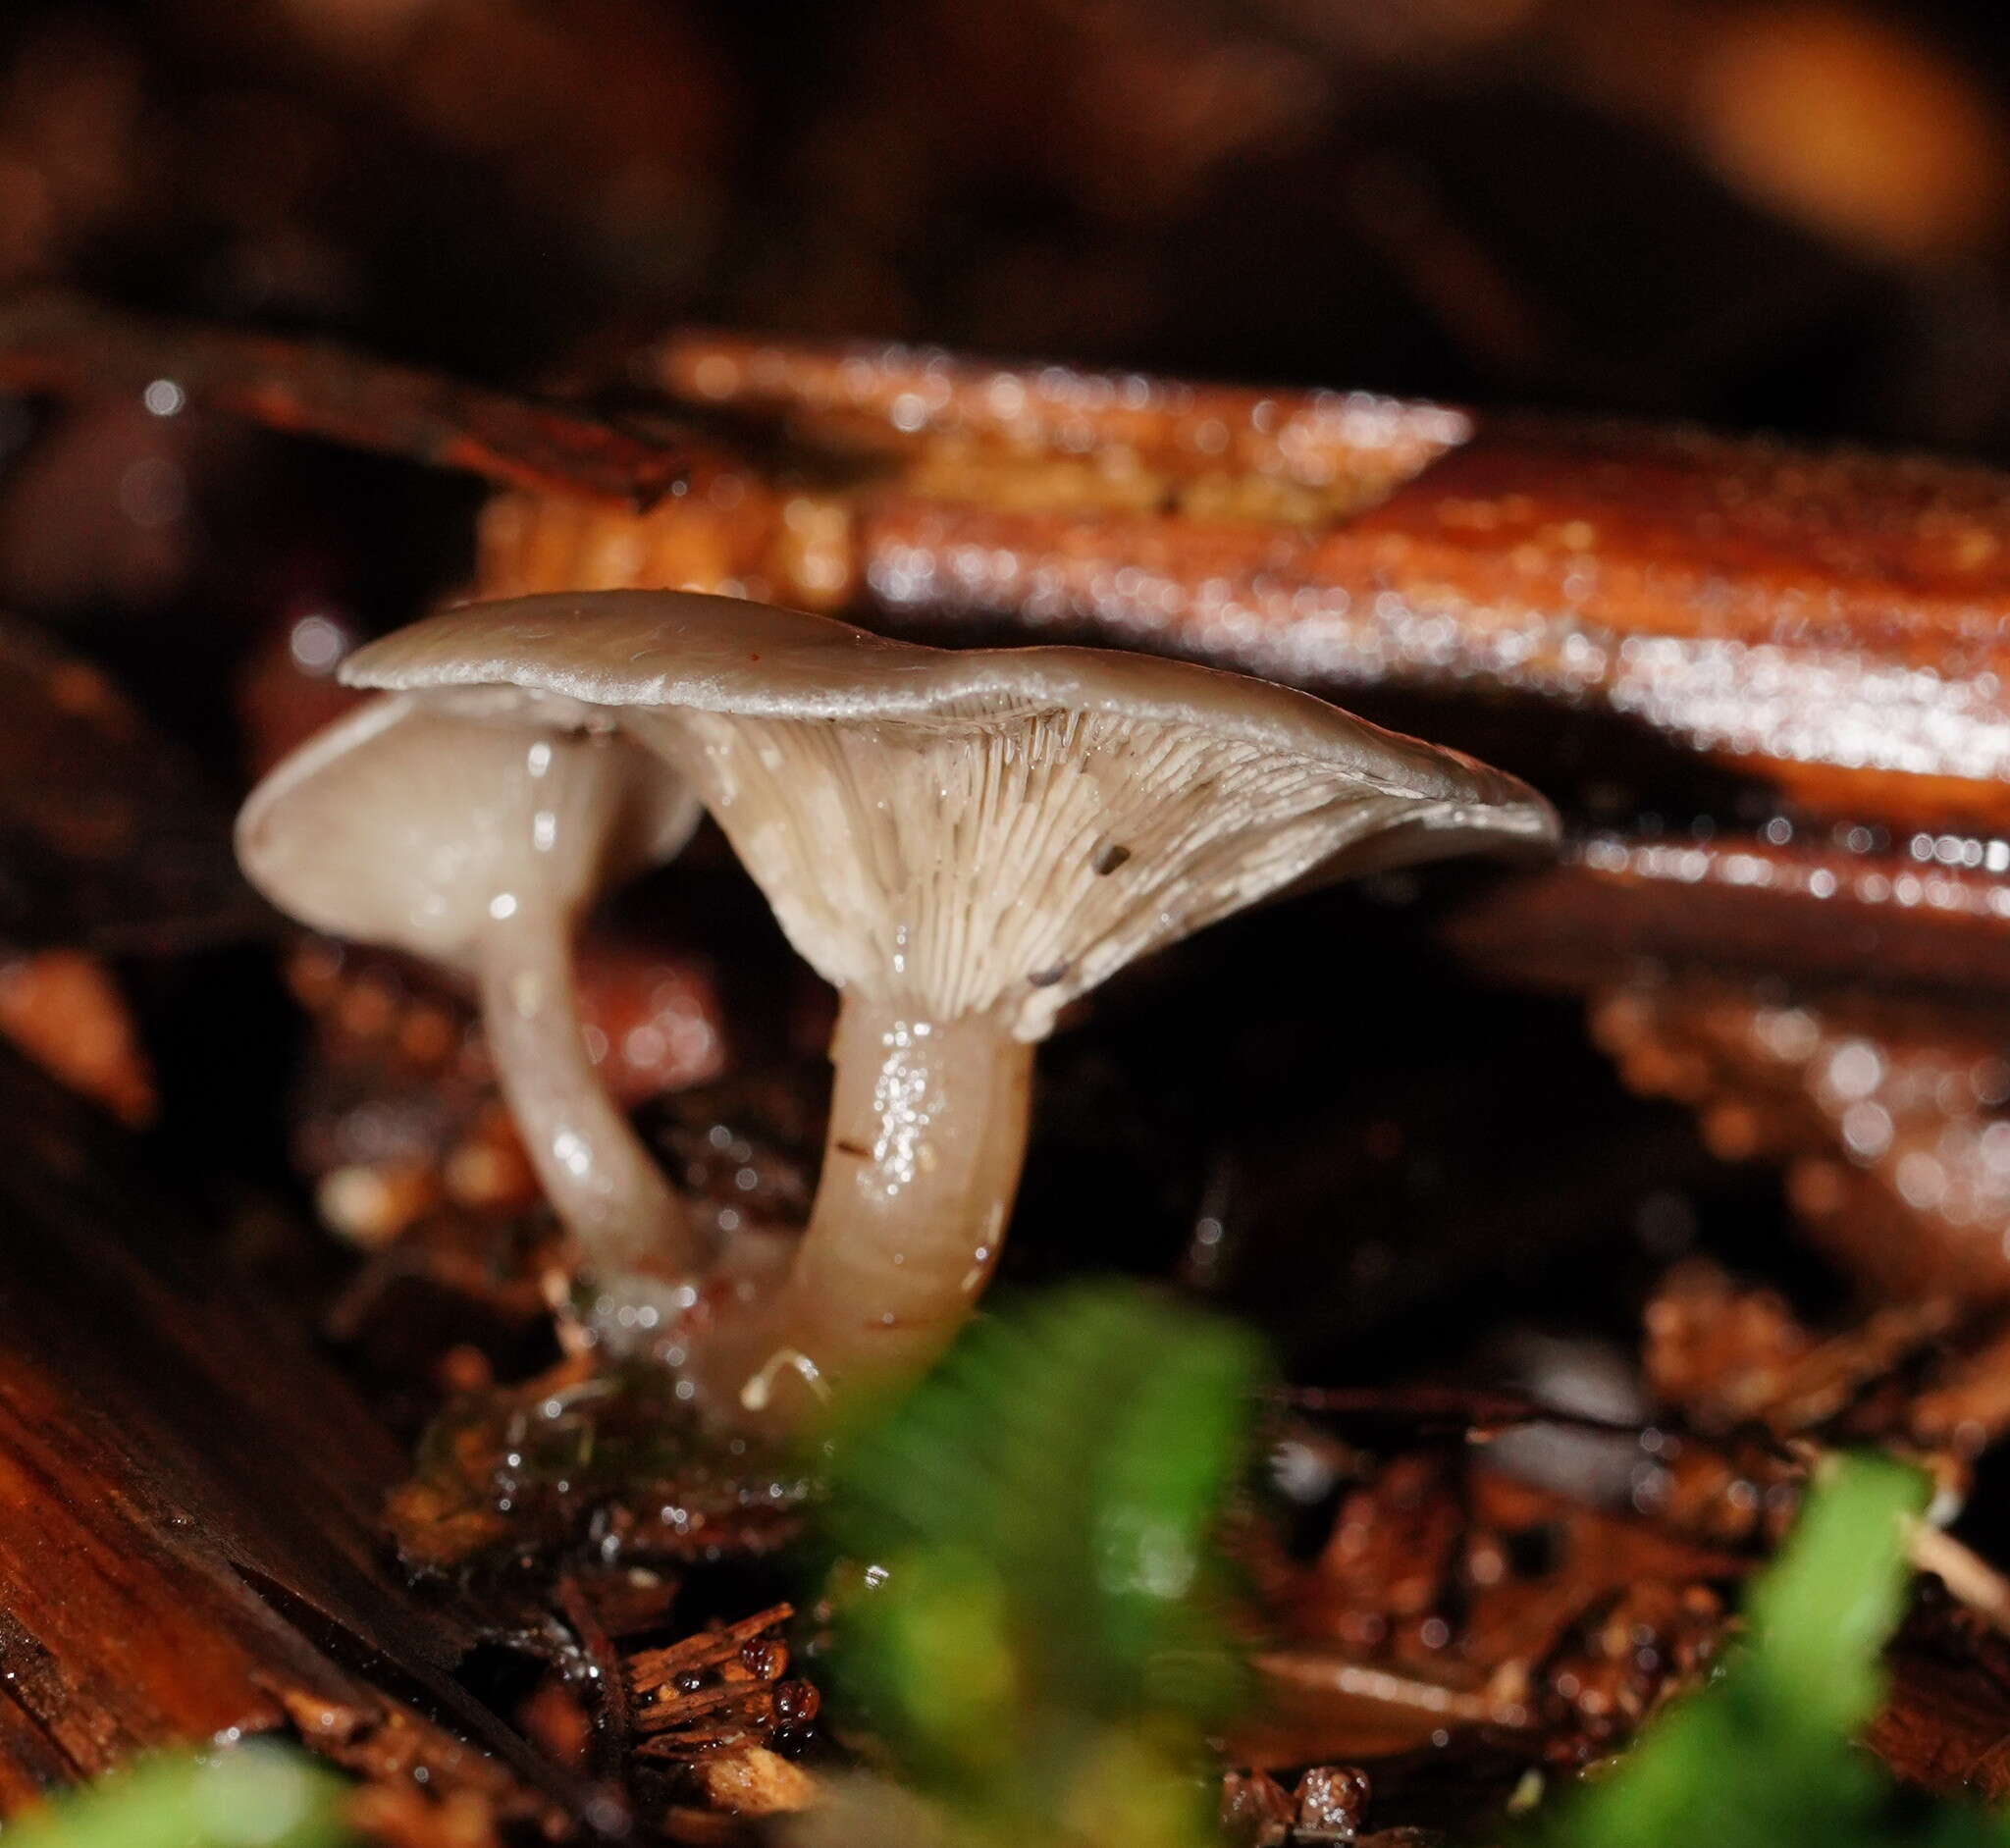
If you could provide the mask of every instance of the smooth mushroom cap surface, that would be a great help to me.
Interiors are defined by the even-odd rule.
[[[1388,732],[1300,692],[1177,660],[1073,648],[948,651],[885,640],[829,619],[685,592],[610,592],[531,598],[448,611],[368,646],[344,665],[350,683],[391,689],[513,687],[609,709],[691,775],[805,958],[837,986],[936,1021],[991,1013],[1019,1039],[1043,1038],[1060,1008],[1133,960],[1291,886],[1465,851],[1552,844],[1555,815],[1534,791],[1458,754]]]
[[[244,874],[277,906],[301,922],[336,934],[407,951],[459,970],[475,983],[495,1073],[547,1196],[582,1247],[613,1324],[633,1330],[654,1326],[704,1260],[678,1198],[607,1093],[582,1037],[571,946],[580,912],[608,885],[676,853],[694,828],[700,808],[688,784],[658,757],[615,729],[602,711],[555,696],[507,688],[382,696],[330,726],[285,760],[255,789],[239,814],[236,845]]]
[[[496,691],[392,696],[363,705],[289,755],[254,790],[238,817],[236,839],[239,863],[251,882],[282,911],[318,930],[406,951],[466,970],[500,897],[523,899],[534,889],[561,908],[577,908],[606,884],[676,854],[701,813],[695,795],[587,706],[535,693]]]

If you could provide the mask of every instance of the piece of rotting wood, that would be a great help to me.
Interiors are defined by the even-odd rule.
[[[498,1817],[554,1823],[572,1804],[563,1782],[453,1680],[454,1667],[477,1638],[474,1623],[449,1601],[420,1598],[389,1565],[378,1510],[405,1465],[400,1450],[289,1320],[238,1279],[213,1238],[150,1180],[126,1136],[16,1057],[0,1049],[0,1813],[52,1782],[96,1776],[146,1750],[285,1729],[363,1774],[476,1792]]]
[[[485,391],[321,343],[133,320],[68,297],[42,296],[0,309],[0,389],[78,396],[162,391],[293,431],[473,472],[515,490],[485,521],[481,593],[622,587],[721,589],[898,621],[1071,630],[1096,640],[1167,650],[1339,694],[1504,695],[1596,713],[1824,820],[1985,833],[2010,827],[2010,476],[1976,466],[1633,424],[1479,413],[1349,392],[1231,388],[1049,365],[1006,366],[900,346],[835,347],[699,333],[670,336],[632,369],[697,420],[622,424],[567,404]],[[758,433],[745,453],[697,428],[723,411]]]
[[[337,344],[126,317],[66,295],[30,296],[0,308],[0,390],[70,396],[152,394],[147,403],[171,411],[189,401],[238,414],[265,426],[476,474],[505,485],[648,507],[682,487],[698,453],[694,445],[659,429],[646,434],[566,404],[489,391],[417,369],[368,359]]]
[[[699,334],[671,337],[643,365],[676,398],[775,419],[802,442],[891,458],[851,505],[851,568],[871,601],[894,615],[1074,628],[1322,688],[1505,692],[1606,711],[1825,816],[1893,821],[2010,819],[2010,699],[2002,691],[2010,603],[2010,477],[1981,467],[1641,425],[1465,412],[1352,393],[1239,390],[1051,366],[1002,367],[909,347],[833,348]]]

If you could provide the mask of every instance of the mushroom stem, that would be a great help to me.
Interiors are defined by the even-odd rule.
[[[569,922],[560,912],[518,893],[500,897],[491,909],[510,908],[483,932],[477,962],[484,1025],[498,1080],[546,1196],[579,1246],[600,1286],[614,1298],[661,1294],[663,1283],[684,1284],[707,1262],[681,1202],[608,1095],[588,1054],[579,1017]]]
[[[794,1423],[843,1382],[896,1379],[925,1370],[968,1316],[997,1262],[1025,1153],[1034,1045],[1015,1038],[993,1013],[933,1022],[847,991],[831,1045],[834,1082],[822,1173],[812,1218],[787,1280],[744,1328],[725,1328],[699,1366],[733,1417],[733,1405],[763,1423]]]

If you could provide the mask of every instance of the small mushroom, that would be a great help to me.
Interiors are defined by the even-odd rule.
[[[596,709],[551,695],[502,690],[385,696],[360,708],[290,755],[255,788],[238,817],[236,847],[245,874],[280,910],[320,930],[415,954],[454,968],[474,981],[497,1077],[543,1187],[598,1280],[634,1308],[688,1279],[702,1262],[681,1203],[608,1095],[589,1058],[579,1022],[571,944],[579,914],[602,889],[679,851],[701,812],[687,785],[661,759],[620,734]]]
[[[894,1376],[925,1366],[968,1314],[996,1262],[1025,1149],[1031,1055],[1066,1004],[1137,958],[1288,887],[1475,848],[1541,847],[1555,840],[1555,816],[1532,790],[1458,755],[1383,731],[1301,693],[1175,660],[1069,648],[952,652],[892,642],[823,618],[691,593],[613,592],[531,598],[441,614],[362,650],[344,670],[355,684],[399,689],[516,686],[602,706],[679,767],[712,810],[794,944],[842,996],[825,1165],[810,1226],[787,1280],[742,1331],[719,1333],[698,1365],[756,1414],[790,1416],[805,1397],[852,1375]]]

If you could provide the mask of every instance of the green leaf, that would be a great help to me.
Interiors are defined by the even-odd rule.
[[[48,1810],[7,1826],[6,1848],[343,1848],[354,1840],[341,1820],[342,1781],[296,1752],[261,1742],[207,1754],[157,1758],[56,1800]]]

